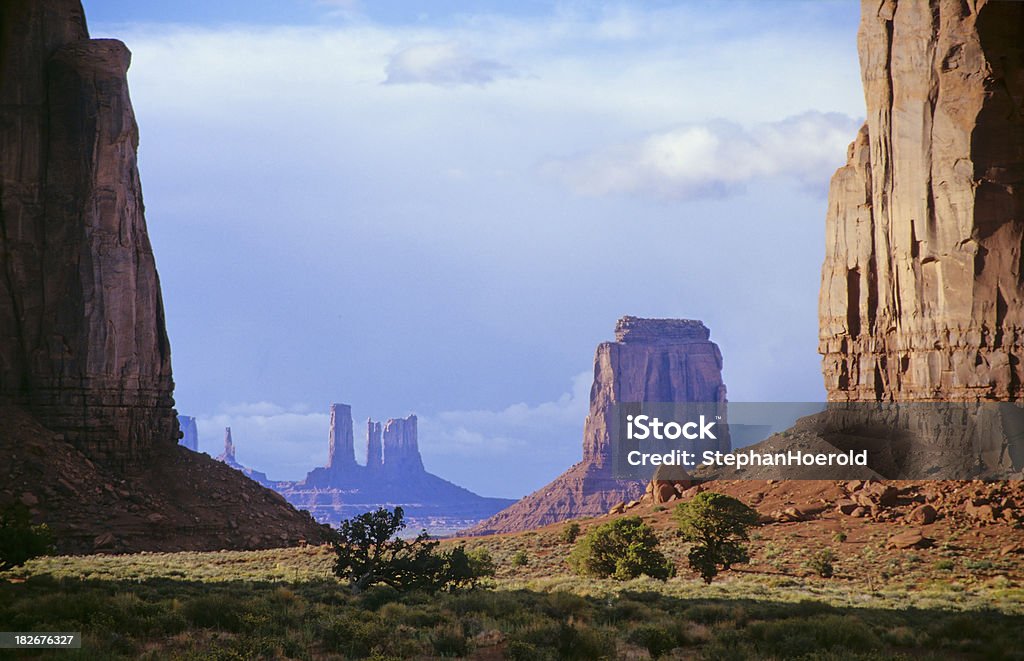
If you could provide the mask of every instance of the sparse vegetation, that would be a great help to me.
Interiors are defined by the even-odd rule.
[[[826,548],[820,550],[811,556],[807,564],[817,575],[823,578],[831,578],[834,574],[834,568],[833,563],[836,559],[836,555],[832,549]]]
[[[571,521],[563,527],[560,539],[563,543],[571,544],[575,543],[581,531],[580,524],[575,521]]]
[[[412,542],[396,537],[404,527],[404,513],[401,507],[396,507],[392,512],[382,508],[341,522],[333,546],[336,558],[333,569],[335,575],[347,581],[353,592],[359,593],[374,585],[382,584],[398,591],[418,590],[431,592],[441,590],[452,591],[461,587],[474,587],[488,572],[493,575],[493,562],[479,553],[472,558],[461,544],[443,552],[436,551],[439,544],[422,531]]]
[[[568,562],[579,575],[603,578],[611,577],[621,581],[643,575],[664,580],[675,574],[675,567],[658,549],[659,541],[652,529],[639,517],[627,517],[617,519],[593,528],[576,547],[570,555]]]
[[[53,538],[46,524],[33,526],[28,508],[19,503],[0,512],[0,572],[22,565],[30,559],[51,553],[53,546]]]
[[[700,575],[706,583],[710,584],[719,572],[719,566],[727,571],[732,565],[747,562],[749,558],[747,549],[743,542],[748,541],[748,530],[759,522],[757,512],[738,500],[729,496],[712,492],[702,492],[686,502],[679,504],[674,511],[682,539],[693,543],[688,556],[689,566]]]
[[[529,564],[529,558],[528,554],[524,550],[520,550],[513,555],[511,559],[513,565],[517,567],[523,567]]]

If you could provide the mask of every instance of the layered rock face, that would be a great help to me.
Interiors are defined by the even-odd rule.
[[[617,321],[615,332],[616,341],[599,344],[595,356],[594,379],[583,437],[583,460],[544,487],[468,531],[472,535],[524,530],[575,517],[604,514],[616,506],[641,498],[645,492],[644,483],[616,480],[612,474],[611,430],[613,404],[632,402],[725,402],[726,389],[721,376],[722,356],[716,344],[710,341],[710,331],[702,322],[694,320],[648,319],[626,316]]]
[[[178,419],[182,437],[179,444],[195,452],[198,452],[198,433],[196,419],[195,417],[179,415]]]
[[[147,457],[155,445],[175,445],[179,426],[173,408],[170,354],[158,278],[146,228],[136,158],[138,133],[125,79],[131,53],[118,41],[89,39],[79,0],[10,0],[0,5],[0,269],[0,396],[26,406],[45,426],[59,433],[92,459],[121,466]]]
[[[962,2],[950,0],[864,1],[858,41],[868,118],[849,150],[848,163],[833,176],[830,190],[820,304],[820,343],[826,387],[830,401],[1020,401],[1024,371],[1024,94],[1024,4],[1016,2]]]

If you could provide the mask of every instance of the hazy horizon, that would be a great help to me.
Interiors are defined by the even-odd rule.
[[[198,417],[202,451],[219,454],[225,426],[232,426],[239,461],[276,479],[298,479],[326,461],[329,404],[352,404],[359,460],[365,419],[419,415],[421,450],[427,470],[486,496],[522,497],[579,460],[595,348],[622,315],[701,318],[722,350],[730,399],[737,401],[811,401],[824,399],[817,344],[817,306],[828,179],[842,163],[864,113],[856,50],[857,2],[620,3],[376,2],[305,0],[152,5],[121,0],[84,0],[91,32],[123,40],[134,53],[129,79],[141,135],[140,163],[149,229],[162,282],[180,414]]]

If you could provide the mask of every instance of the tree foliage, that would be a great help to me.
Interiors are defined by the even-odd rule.
[[[359,515],[340,524],[333,542],[333,548],[336,556],[333,571],[339,577],[348,581],[353,592],[360,592],[373,585],[384,584],[400,591],[421,590],[432,592],[441,590],[453,591],[461,587],[475,587],[481,579],[494,574],[494,562],[484,549],[467,551],[463,544],[446,551],[437,551],[439,542],[431,539],[425,531],[410,541],[397,536],[405,528],[403,508],[397,507],[392,511],[383,508]]]
[[[0,572],[22,565],[32,558],[53,553],[53,537],[47,525],[32,525],[29,509],[20,503],[0,512]]]
[[[610,577],[620,580],[626,580],[644,574],[664,581],[675,573],[675,567],[658,549],[659,541],[652,529],[644,523],[640,517],[627,517],[617,519],[594,528],[579,542],[570,555],[568,561],[575,571],[580,575],[600,577]]]
[[[688,501],[677,505],[674,515],[679,525],[680,537],[694,544],[689,553],[689,566],[700,574],[706,583],[711,583],[719,571],[719,566],[728,571],[732,565],[749,561],[747,549],[743,542],[748,541],[748,529],[758,524],[758,513],[737,499],[715,492],[701,492]]]

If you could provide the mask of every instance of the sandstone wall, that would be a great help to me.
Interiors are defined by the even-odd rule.
[[[171,363],[158,278],[147,232],[136,160],[138,133],[125,79],[131,55],[119,41],[89,39],[82,8],[77,0],[6,0],[0,4],[0,396],[26,406],[47,427],[59,433],[94,460],[123,465],[147,457],[155,445],[173,446],[178,440],[178,423],[173,409]]]
[[[830,188],[820,303],[820,344],[826,388],[831,401],[884,400],[1020,400],[1024,346],[1024,57],[1024,3],[947,0],[865,0],[858,39],[868,119],[849,149],[847,165],[835,173]]]

